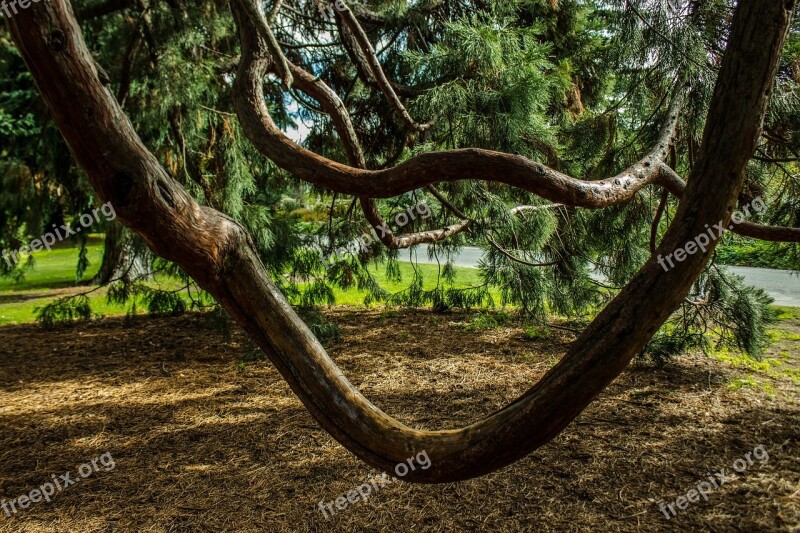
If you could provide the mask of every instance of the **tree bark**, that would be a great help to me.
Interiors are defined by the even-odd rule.
[[[652,258],[571,347],[562,360],[518,400],[486,418],[461,429],[425,432],[405,426],[371,404],[343,375],[267,275],[246,230],[225,215],[196,203],[166,172],[139,139],[111,93],[101,83],[67,0],[53,0],[32,5],[9,21],[13,37],[70,148],[103,201],[112,201],[120,221],[142,236],[155,253],[178,264],[222,304],[263,349],[317,421],[341,443],[372,466],[389,471],[415,453],[426,450],[432,462],[431,469],[410,471],[404,481],[439,482],[462,480],[496,470],[531,452],[561,432],[628,364],[680,303],[714,251],[695,254],[665,273]],[[741,0],[734,16],[732,32],[709,114],[701,151],[673,223],[656,253],[667,255],[707,229],[705,225],[729,220],[743,182],[743,172],[760,130],[795,1]],[[508,182],[534,191],[551,200],[572,205],[592,204],[591,197],[605,198],[610,184],[586,184],[583,197],[577,196],[567,177],[547,176],[542,166],[514,156],[470,150],[457,154],[426,154],[396,173],[354,173],[343,165],[318,161],[309,167],[295,150],[281,141],[274,146],[283,164],[298,164],[298,177],[363,197],[363,187],[384,197],[416,188],[441,172],[444,180],[474,175],[472,164],[497,179],[513,176]],[[242,32],[245,63],[268,58],[270,51],[246,29]],[[233,0],[232,5],[240,25],[254,4],[248,0]],[[253,79],[252,90],[260,92],[261,79]],[[422,173],[421,180],[409,168]]]
[[[147,277],[149,273],[145,260],[136,254],[128,239],[125,238],[124,226],[112,220],[108,226],[104,239],[104,250],[100,269],[90,282],[91,285],[104,285],[116,280],[132,280]]]

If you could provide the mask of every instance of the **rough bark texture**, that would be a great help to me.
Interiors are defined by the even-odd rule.
[[[146,262],[143,258],[136,254],[129,240],[125,238],[124,226],[116,222],[110,222],[105,234],[102,262],[99,271],[89,283],[93,285],[104,285],[113,281],[125,279],[129,280],[146,278],[149,274]]]
[[[460,480],[491,472],[521,457],[553,438],[626,367],[681,301],[713,252],[693,255],[667,273],[652,259],[584,332],[559,364],[519,399],[485,419],[459,430],[419,431],[404,425],[377,409],[350,384],[270,280],[245,231],[226,216],[197,204],[164,170],[139,139],[114,98],[102,83],[66,0],[53,0],[36,4],[10,20],[12,34],[70,148],[102,199],[113,203],[120,221],[141,235],[156,253],[178,264],[212,294],[257,341],[317,421],[352,452],[379,469],[390,469],[416,452],[427,451],[433,463],[430,469],[409,472],[406,481],[437,482]],[[706,229],[703,225],[729,219],[743,181],[743,172],[761,128],[768,98],[795,1],[741,0],[734,19],[732,34],[710,111],[701,152],[674,221],[657,253],[668,254]],[[646,160],[616,182],[581,183],[520,157],[477,150],[422,155],[387,172],[360,171],[299,152],[300,148],[270,132],[256,141],[266,144],[280,165],[292,168],[299,177],[325,187],[362,196],[392,196],[440,180],[461,179],[479,174],[525,188],[561,204],[593,206],[617,197],[620,201],[654,175]],[[242,27],[243,51],[240,92],[245,104],[242,118],[251,132],[274,128],[265,111],[254,115],[249,108],[264,107],[260,83],[271,54],[262,38],[244,23],[255,4],[247,0],[234,0],[232,5]]]

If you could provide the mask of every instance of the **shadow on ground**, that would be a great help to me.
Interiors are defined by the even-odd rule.
[[[699,355],[688,356],[665,369],[635,364],[553,442],[503,471],[461,483],[427,486],[393,483],[326,520],[316,507],[352,490],[377,473],[351,456],[318,427],[268,361],[242,362],[252,349],[238,330],[227,341],[199,315],[165,320],[106,320],[50,332],[31,326],[0,328],[0,497],[11,500],[108,451],[116,463],[114,471],[97,473],[60,493],[51,503],[38,503],[8,519],[0,513],[0,531],[220,530],[233,531],[553,531],[557,530],[614,531],[790,531],[800,524],[800,413],[797,383],[779,377],[757,376],[759,382],[770,382],[770,394],[757,387],[731,388],[747,372]],[[527,342],[516,325],[477,332],[466,332],[470,314],[391,313],[333,310],[328,316],[342,327],[342,339],[329,350],[354,384],[381,408],[409,424],[426,429],[454,428],[483,417],[520,395],[555,362],[571,338],[565,333],[543,342]],[[723,486],[669,520],[659,510],[658,501],[671,502],[721,467],[730,473]],[[731,465],[761,444],[770,457],[735,475]],[[797,353],[797,341],[785,340],[780,349]]]

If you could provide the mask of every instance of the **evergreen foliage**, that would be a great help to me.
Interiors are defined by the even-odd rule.
[[[430,306],[439,311],[496,304],[516,306],[536,323],[555,313],[578,319],[593,313],[622,287],[650,256],[651,231],[662,190],[648,187],[627,204],[594,211],[551,205],[529,193],[487,181],[439,184],[437,189],[459,213],[425,190],[377,202],[385,217],[423,202],[431,207],[432,216],[392,230],[402,234],[443,227],[469,217],[470,230],[428,247],[440,266],[435,288],[426,291],[417,272],[402,292],[390,295],[366,266],[381,263],[390,279],[397,279],[400,253],[377,243],[335,260],[330,255],[371,229],[355,200],[302,184],[257,153],[242,134],[231,103],[231,85],[238,56],[238,40],[227,3],[220,0],[178,0],[167,2],[140,2],[105,16],[83,21],[84,35],[141,136],[171,173],[201,201],[226,213],[249,230],[266,266],[282,291],[304,307],[334,303],[334,287],[366,290],[366,301],[405,306]],[[286,0],[272,26],[289,59],[322,79],[341,96],[362,142],[368,167],[380,169],[425,151],[477,147],[521,154],[584,179],[604,179],[627,167],[651,149],[670,102],[678,92],[688,96],[671,164],[684,177],[692,169],[726,37],[732,1],[646,0],[456,0],[447,2],[384,0],[358,5],[376,16],[361,18],[389,79],[402,86],[405,105],[419,122],[435,120],[433,128],[420,134],[398,119],[378,88],[364,81],[340,39],[335,20],[323,17],[314,0]],[[71,217],[96,201],[52,125],[5,30],[0,30],[0,179],[7,194],[0,195],[0,246],[18,246],[57,218]],[[658,360],[693,348],[727,344],[757,355],[763,346],[767,299],[711,265],[683,306],[650,343],[645,352]],[[800,227],[800,126],[800,23],[796,22],[787,47],[757,158],[753,160],[741,204],[760,196],[770,205],[760,222]],[[295,89],[285,93],[276,79],[267,79],[265,92],[277,123],[312,151],[346,163],[347,159],[330,117]],[[183,312],[184,299],[134,280],[119,280],[109,291],[109,298],[144,306],[156,314]],[[453,257],[466,244],[486,250],[480,265],[484,285],[465,289],[453,288]],[[70,315],[65,308],[82,302],[68,300],[44,309],[39,318],[48,325]],[[679,201],[670,197],[654,232],[661,238]],[[798,245],[779,245],[789,268],[800,269]],[[171,265],[148,258],[154,272],[171,273],[193,284]],[[100,1],[75,1],[79,13]],[[489,287],[499,288],[502,301],[491,301]]]

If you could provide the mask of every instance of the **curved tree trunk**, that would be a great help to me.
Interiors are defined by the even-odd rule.
[[[122,261],[124,248],[122,242],[123,225],[111,221],[109,224],[104,237],[104,246],[102,260],[99,271],[89,283],[92,285],[104,285],[110,282],[118,271],[117,265]]]
[[[104,285],[116,280],[127,280],[140,279],[148,275],[146,260],[136,253],[129,240],[125,235],[124,226],[116,221],[110,221],[104,237],[104,247],[102,261],[99,271],[88,284],[95,285]]]
[[[585,331],[556,366],[518,400],[485,419],[457,430],[423,431],[405,426],[371,404],[343,375],[269,278],[245,230],[225,215],[196,203],[167,173],[140,140],[109,90],[103,86],[66,0],[53,0],[33,5],[9,20],[12,34],[60,130],[103,201],[111,201],[121,221],[144,238],[154,252],[179,265],[222,304],[264,350],[316,420],[352,452],[379,469],[392,469],[412,454],[426,450],[433,464],[430,469],[412,471],[403,479],[418,482],[439,482],[465,479],[493,471],[531,452],[563,430],[628,364],[676,308],[706,264],[713,249],[690,256],[666,273],[651,259]],[[741,0],[735,14],[732,32],[707,121],[702,149],[673,223],[656,253],[668,254],[706,230],[706,226],[729,220],[743,182],[743,170],[756,144],[795,0]],[[332,168],[326,162],[307,163],[305,155],[279,140],[259,139],[282,153],[278,164],[296,165],[300,178],[329,182],[337,188],[360,189],[359,196],[383,196],[403,192],[459,174],[462,180],[479,173],[538,192],[541,196],[570,205],[590,205],[609,193],[609,185],[575,185],[573,178],[543,170],[543,166],[515,157],[475,150],[418,156],[416,161],[393,173],[353,172],[342,164]],[[250,0],[233,0],[232,4],[243,34],[243,63],[270,60],[270,51],[248,17],[263,17]],[[245,111],[239,115],[244,123],[262,119]],[[388,181],[369,183],[380,176]]]

